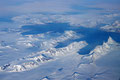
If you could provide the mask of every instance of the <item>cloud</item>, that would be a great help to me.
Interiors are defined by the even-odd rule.
[[[74,1],[72,0],[67,1],[69,0],[54,0],[48,1],[50,0],[41,1],[43,0],[37,1],[39,0],[33,1],[34,0],[28,1],[29,0],[21,1],[17,1],[13,0],[16,2],[10,3],[12,2],[8,2],[10,1],[8,0],[5,2],[6,1],[1,1],[0,0],[1,4],[5,4],[0,6],[0,11],[1,11],[0,15],[4,15],[5,13],[5,15],[9,14],[7,15],[17,13],[17,14],[26,13],[30,13],[43,12],[56,13],[60,13],[64,12],[71,11],[71,7],[70,9],[71,4],[74,4],[70,1]],[[21,3],[18,3],[19,2]],[[14,4],[15,3],[17,4]]]
[[[69,12],[84,12],[84,10],[88,9],[86,10],[90,10],[87,12],[91,12],[93,10],[95,11],[103,9],[101,8],[105,9],[103,8],[107,9],[109,7],[111,9],[115,9],[113,8],[117,9],[119,8],[119,4],[118,6],[119,1],[117,0],[113,1],[114,0],[110,0],[110,2],[108,1],[102,1],[100,0],[96,1],[90,0],[92,1],[86,0],[43,0],[45,1],[41,0],[11,0],[13,1],[9,0],[5,0],[7,1],[0,1],[0,16],[17,15],[25,14],[38,13],[42,12],[43,13],[56,13],[54,14],[58,13],[61,14]],[[112,8],[111,6],[112,4]],[[79,5],[79,9],[78,7]],[[117,2],[118,1],[118,4]]]
[[[93,4],[94,5],[90,5],[91,7],[102,8],[106,9],[107,10],[118,10],[119,12],[120,9],[120,7],[119,3],[120,5],[120,0],[98,0],[93,2],[93,0],[92,0]]]
[[[22,25],[19,27],[26,25],[43,24],[56,22],[59,23],[67,23],[71,25],[77,26],[92,27],[97,27],[97,25],[102,24],[110,24],[113,20],[115,17],[119,17],[119,15],[117,13],[115,14],[102,15],[96,14],[82,14],[68,15],[69,14],[65,15],[60,15],[58,14],[54,15],[50,15],[44,14],[46,15],[42,14],[36,14],[24,15],[13,17],[12,20],[16,23]]]

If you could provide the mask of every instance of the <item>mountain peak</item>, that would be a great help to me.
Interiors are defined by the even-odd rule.
[[[114,43],[116,42],[112,39],[113,38],[109,36],[107,43],[111,44]]]

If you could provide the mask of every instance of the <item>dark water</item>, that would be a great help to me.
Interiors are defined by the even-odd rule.
[[[54,36],[58,34],[55,33],[58,33],[63,34],[65,32],[63,31],[70,30],[75,31],[78,35],[82,35],[81,34],[85,36],[83,38],[75,39],[66,40],[66,41],[58,43],[59,44],[55,47],[57,48],[61,48],[66,46],[75,41],[83,41],[83,40],[87,42],[88,44],[89,45],[85,47],[79,51],[79,54],[87,54],[92,50],[98,45],[101,45],[108,40],[109,36],[111,36],[116,42],[120,42],[120,34],[118,33],[107,32],[94,28],[90,28],[80,27],[70,26],[69,24],[65,23],[51,23],[44,25],[40,25],[24,26],[23,25],[22,30],[26,30],[28,31],[21,33],[24,35],[32,34],[32,35],[48,32],[53,32],[48,35],[51,35],[52,33],[51,39],[54,34]]]
[[[37,25],[23,26],[22,29],[25,30],[29,30],[27,31],[22,33],[23,35],[32,34],[32,35],[37,34],[49,32],[55,33],[59,32],[60,33],[64,33],[65,30],[71,30],[69,28],[71,27],[67,24],[63,23],[48,23],[50,24],[41,25]]]

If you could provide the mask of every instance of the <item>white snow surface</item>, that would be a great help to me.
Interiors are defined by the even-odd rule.
[[[61,35],[57,37],[53,38],[46,39],[46,37],[50,32],[34,35],[24,35],[26,36],[21,35],[21,33],[20,28],[25,25],[43,24],[56,22],[59,23],[68,23],[72,26],[73,26],[96,27],[97,25],[102,24],[107,24],[108,22],[108,25],[101,27],[101,29],[110,32],[119,32],[119,21],[116,21],[112,24],[110,24],[112,19],[119,16],[118,14],[105,15],[99,16],[101,15],[91,15],[93,14],[87,15],[81,15],[83,14],[77,15],[45,15],[40,14],[36,15],[26,15],[18,16],[13,18],[14,22],[12,23],[1,23],[0,28],[1,26],[0,37],[0,62],[1,60],[0,67],[0,80],[24,80],[36,80],[119,80],[120,78],[120,62],[120,44],[116,42],[110,37],[109,38],[107,42],[105,42],[101,45],[96,46],[96,48],[89,53],[85,55],[81,55],[77,52],[79,51],[83,48],[88,45],[88,43],[84,41],[74,42],[65,47],[59,48],[55,48],[55,47],[59,42],[63,42],[71,39],[75,39],[83,37],[85,35],[78,35],[76,32],[72,31],[66,31]],[[7,31],[1,30],[5,28],[7,29]]]
[[[66,47],[55,49],[57,48],[52,48],[34,53],[33,53],[28,56],[21,58],[18,59],[7,64],[3,66],[1,66],[1,70],[0,74],[6,75],[8,77],[4,77],[0,79],[3,80],[23,80],[23,76],[25,80],[119,80],[120,76],[119,74],[120,74],[119,68],[120,66],[119,62],[120,60],[119,58],[120,54],[119,55],[120,44],[116,42],[110,37],[109,37],[108,41],[98,46],[88,54],[86,55],[81,55],[76,52],[78,51],[87,45],[87,44],[85,41],[75,42],[72,43]],[[112,59],[111,61],[110,63],[110,59]],[[115,65],[118,64],[117,66]],[[112,66],[111,64],[112,62]]]
[[[120,21],[119,20],[115,20],[117,21],[113,22],[113,24],[109,24],[102,27],[100,28],[103,30],[110,32],[115,32],[120,33]]]

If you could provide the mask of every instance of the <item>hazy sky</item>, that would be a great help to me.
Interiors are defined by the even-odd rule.
[[[56,13],[54,14],[60,13],[58,14],[70,12],[75,12],[79,11],[77,12],[84,11],[90,9],[90,10],[94,9],[92,10],[97,10],[98,7],[99,10],[103,8],[104,9],[116,10],[120,10],[120,5],[119,7],[120,0],[0,0],[0,17],[2,16],[17,15],[24,14],[39,13]]]

